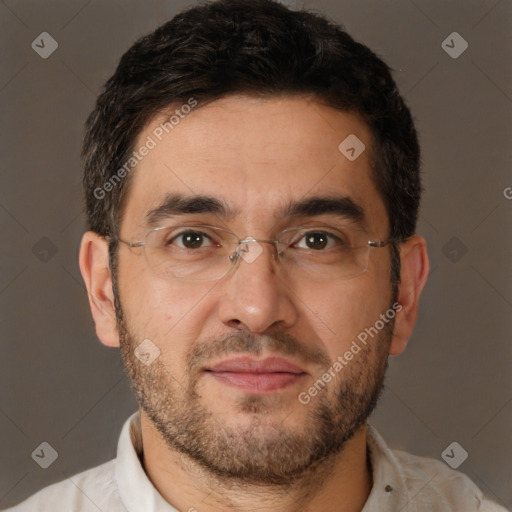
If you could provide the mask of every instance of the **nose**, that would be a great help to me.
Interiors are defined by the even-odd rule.
[[[261,334],[269,329],[278,325],[282,328],[291,327],[296,321],[298,316],[291,289],[279,267],[281,264],[278,260],[275,246],[271,243],[258,242],[252,238],[246,238],[240,247],[236,268],[224,278],[223,289],[218,309],[220,320],[230,327],[238,329],[246,329],[256,334]]]

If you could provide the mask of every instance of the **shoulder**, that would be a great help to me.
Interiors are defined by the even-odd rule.
[[[126,512],[118,493],[116,482],[116,460],[114,459],[103,464],[74,475],[64,480],[51,485],[39,491],[21,503],[4,512],[56,512],[62,511],[85,512],[96,512],[100,510],[109,510],[109,512]]]
[[[429,510],[438,510],[474,512],[506,512],[504,508],[486,499],[482,492],[471,479],[461,472],[451,469],[444,463],[435,459],[417,456],[400,450],[391,450],[403,472],[403,477],[410,495],[416,497],[418,506],[425,505],[432,506],[433,503],[439,504],[438,508]]]
[[[389,506],[386,510],[400,510],[411,512],[507,512],[504,508],[486,499],[481,491],[470,478],[458,471],[453,470],[446,464],[440,460],[414,455],[404,451],[389,448],[384,440],[373,426],[368,425],[367,436],[367,444],[371,460],[374,480],[373,500],[367,510],[381,510],[383,498]]]

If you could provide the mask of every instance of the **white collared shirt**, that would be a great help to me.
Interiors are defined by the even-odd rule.
[[[142,443],[140,415],[137,411],[125,422],[118,443],[117,458],[99,466],[75,475],[66,480],[44,488],[20,504],[4,512],[178,512],[161,496],[147,476],[141,463]],[[372,466],[374,485],[362,512],[507,512],[504,508],[484,498],[481,492],[471,480],[461,473],[452,470],[440,461],[416,456],[400,451],[392,451],[373,427],[368,426],[367,440]],[[200,505],[191,503],[189,508],[179,512],[199,511]]]

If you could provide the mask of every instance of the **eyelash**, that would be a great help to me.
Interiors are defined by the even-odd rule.
[[[298,244],[308,236],[315,235],[324,235],[331,241],[337,242],[340,245],[345,247],[349,244],[347,244],[337,236],[327,231],[311,229],[302,233],[299,239],[292,243],[291,246],[294,246]],[[175,241],[186,235],[194,235],[198,234],[205,237],[213,243],[214,241],[207,233],[197,230],[189,229],[173,235],[169,240],[168,239],[165,243],[166,246],[171,245]],[[178,246],[183,249],[195,250],[197,249],[190,249],[186,247]],[[181,239],[182,243],[183,245],[183,239]]]

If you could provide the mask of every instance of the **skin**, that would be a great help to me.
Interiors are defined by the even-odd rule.
[[[106,346],[121,347],[130,374],[164,412],[176,415],[157,400],[171,391],[179,404],[191,379],[189,361],[195,346],[210,347],[231,335],[250,333],[260,340],[276,331],[288,334],[307,351],[319,353],[332,362],[348,350],[353,339],[391,306],[390,248],[371,249],[368,271],[354,278],[311,283],[308,279],[287,281],[272,258],[272,246],[263,243],[263,254],[251,263],[241,262],[235,272],[216,282],[188,283],[160,279],[149,270],[142,250],[120,246],[117,284],[126,324],[118,331],[106,240],[89,231],[83,237],[80,254],[80,267],[86,284],[98,337]],[[238,215],[224,224],[240,237],[271,238],[279,223],[274,214],[285,201],[337,192],[348,196],[365,209],[365,227],[372,240],[387,240],[390,225],[383,202],[372,182],[367,151],[351,163],[337,147],[351,133],[371,147],[370,129],[356,116],[329,108],[305,97],[283,97],[264,100],[232,95],[194,110],[140,162],[133,174],[120,229],[120,238],[132,241],[141,240],[145,234],[144,216],[160,202],[166,193],[209,194],[240,210]],[[360,512],[371,490],[372,478],[367,462],[365,421],[342,447],[311,470],[290,480],[290,484],[272,485],[250,480],[241,481],[216,475],[169,444],[146,412],[140,407],[146,473],[163,497],[178,510],[224,510]],[[296,400],[299,392],[307,390],[327,367],[299,355],[285,356],[308,373],[294,385],[256,398],[254,409],[249,411],[249,393],[226,385],[201,373],[195,384],[198,406],[209,412],[211,420],[233,432],[253,432],[254,438],[263,443],[277,432],[304,433],[310,413],[322,401],[333,406],[336,387],[344,385],[362,393],[374,373],[382,369],[388,354],[399,355],[405,348],[417,318],[418,303],[429,269],[425,239],[416,235],[400,246],[401,278],[397,300],[401,307],[395,318],[393,329],[351,362],[308,407]],[[162,351],[156,363],[148,368],[139,368],[132,354],[133,347],[147,337]],[[137,148],[164,118],[156,118],[140,133]],[[149,390],[149,376],[159,379],[160,389]],[[275,345],[263,345],[262,358],[274,353]],[[202,216],[203,221],[220,225],[218,217]],[[333,218],[325,214],[314,221],[329,222]]]

